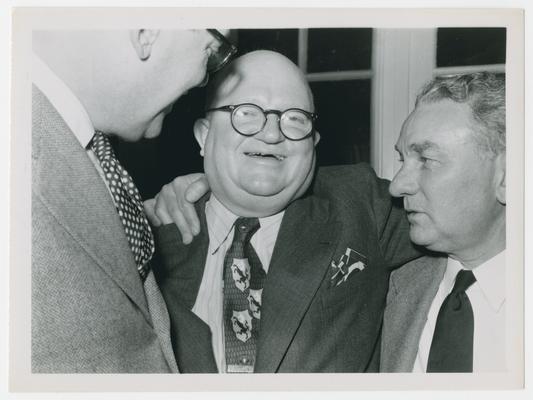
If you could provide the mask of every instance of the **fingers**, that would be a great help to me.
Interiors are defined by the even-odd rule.
[[[168,184],[163,186],[160,192],[155,198],[147,201],[145,207],[149,216],[150,221],[155,225],[175,223],[179,230],[184,244],[189,244],[200,231],[200,222],[194,204],[205,194],[209,191],[209,186],[204,174],[197,173],[176,178]]]
[[[149,221],[152,225],[157,227],[157,226],[161,225],[161,221],[157,216],[155,212],[155,206],[156,202],[155,198],[153,199],[149,199],[144,202],[144,209],[145,213],[147,216]]]
[[[194,236],[190,224],[186,218],[183,209],[183,204],[175,199],[176,200],[169,204],[169,206],[166,210],[168,213],[169,223],[175,223],[181,235],[183,244],[188,244],[192,242]],[[189,206],[194,208],[194,206],[189,204]]]
[[[163,187],[161,192],[156,195],[155,200],[154,212],[156,216],[160,221],[163,225],[169,224],[174,222],[171,216],[169,209],[169,204],[172,204],[174,202],[172,199],[168,199],[163,193],[164,187]]]
[[[204,195],[208,192],[210,188],[207,180],[204,174],[193,174],[198,176],[187,188],[185,194],[185,198],[189,203],[194,203],[200,199]]]
[[[203,196],[209,191],[209,186],[204,174],[197,174],[199,175],[196,180],[191,183],[187,188],[185,192],[185,200],[187,200],[183,202],[183,210],[185,217],[189,223],[192,231],[193,235],[197,235],[200,231],[200,223],[194,204]]]
[[[179,230],[184,244],[188,244],[192,241],[193,237],[191,230],[187,222],[179,209],[177,200],[167,185],[165,185],[159,194],[154,199],[155,204],[154,209],[154,213],[162,224],[168,224],[175,223]]]
[[[168,184],[163,186],[160,192],[155,199],[154,213],[163,224],[175,223],[179,230],[184,244],[189,244],[200,231],[200,224],[196,210],[193,202],[189,202],[184,196],[190,184],[203,177],[203,174],[191,174],[186,176],[176,178]],[[194,203],[208,190],[201,188],[206,186],[204,182],[203,184],[197,185],[193,192],[196,193],[197,198],[193,196]]]

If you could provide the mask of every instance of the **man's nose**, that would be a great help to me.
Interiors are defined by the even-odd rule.
[[[283,141],[286,139],[283,135],[280,130],[279,123],[279,119],[277,115],[273,114],[269,114],[267,117],[267,120],[263,129],[257,134],[255,136],[257,139],[269,144],[275,144]]]
[[[395,197],[402,197],[415,194],[418,189],[418,185],[417,181],[416,172],[407,168],[405,163],[396,174],[390,184],[389,189],[390,194]]]

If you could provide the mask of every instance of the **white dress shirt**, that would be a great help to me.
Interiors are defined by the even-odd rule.
[[[197,297],[192,311],[211,328],[213,351],[219,372],[225,372],[224,328],[223,317],[223,267],[225,255],[233,240],[233,224],[238,217],[225,208],[212,194],[205,207],[209,238],[209,247],[204,272]],[[261,262],[264,270],[268,273],[268,269],[274,247],[284,213],[284,211],[272,216],[264,218],[259,218],[260,227],[252,237],[251,243]]]
[[[35,85],[44,94],[60,115],[73,133],[81,145],[86,151],[88,156],[91,160],[105,184],[111,194],[105,180],[103,171],[100,164],[93,151],[87,148],[95,132],[93,125],[87,112],[82,104],[72,91],[42,60],[36,54],[32,54],[32,81]],[[114,203],[113,195],[111,197]]]
[[[506,324],[505,315],[505,250],[472,270],[476,280],[466,291],[472,306],[474,318],[473,372],[498,372],[505,371],[505,328]],[[413,372],[425,372],[438,313],[443,302],[452,289],[458,272],[463,268],[459,261],[449,258],[447,268],[429,311],[427,320],[420,339],[418,353],[414,363]]]

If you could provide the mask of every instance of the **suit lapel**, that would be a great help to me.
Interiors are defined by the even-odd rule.
[[[38,108],[34,123],[39,124],[33,127],[35,146],[49,147],[42,154],[49,154],[50,158],[42,157],[34,166],[32,173],[34,190],[58,221],[73,238],[138,306],[150,325],[151,321],[141,281],[123,228],[108,190],[85,151],[59,115],[41,92],[34,88],[34,107]],[[40,157],[39,149],[34,146],[35,152],[34,157]]]
[[[294,203],[286,210],[278,236],[264,287],[262,303],[260,336],[257,348],[255,372],[276,372],[299,325],[307,309],[327,272],[334,248],[336,224],[329,220],[329,202],[311,196]]]
[[[428,312],[446,269],[446,258],[423,257],[401,267],[393,273],[384,318],[381,358],[381,372],[411,372],[417,355],[420,337],[426,322]]]

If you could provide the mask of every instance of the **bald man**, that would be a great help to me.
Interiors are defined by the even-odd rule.
[[[155,272],[170,314],[173,348],[180,371],[194,373],[273,372],[354,372],[377,371],[376,357],[390,269],[417,256],[409,241],[407,221],[401,210],[393,206],[388,191],[388,182],[378,179],[368,165],[322,169],[312,185],[315,163],[315,147],[320,137],[314,126],[314,104],[310,89],[300,70],[284,56],[270,51],[256,51],[234,61],[211,86],[207,114],[195,123],[194,132],[204,158],[205,173],[213,192],[197,204],[200,221],[200,234],[183,242],[175,224],[164,225],[155,232],[163,268]]]

